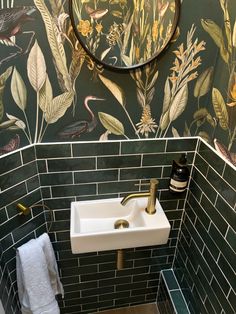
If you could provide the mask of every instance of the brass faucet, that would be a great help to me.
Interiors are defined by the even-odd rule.
[[[151,215],[155,213],[156,211],[155,207],[156,201],[157,188],[159,181],[156,179],[150,179],[150,187],[149,192],[143,192],[130,194],[126,196],[121,200],[121,204],[124,205],[131,199],[136,198],[144,197],[148,197],[148,203],[146,209],[145,209],[147,213]],[[146,184],[139,184],[142,185],[148,185]]]

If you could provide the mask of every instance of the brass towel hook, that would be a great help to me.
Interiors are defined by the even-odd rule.
[[[18,203],[16,205],[17,209],[19,209],[19,215],[25,215],[25,216],[29,214],[30,214],[30,208],[26,206],[22,205],[24,204]]]

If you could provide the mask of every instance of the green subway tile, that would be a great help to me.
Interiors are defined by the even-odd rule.
[[[154,249],[153,250],[152,256],[155,257],[161,257],[166,258],[167,255],[173,255],[175,252],[175,248],[171,247],[161,248],[162,247]]]
[[[65,269],[61,269],[61,273],[62,277],[67,277],[72,276],[81,275],[81,282],[86,281],[87,281],[86,279],[84,280],[82,279],[82,275],[88,274],[92,273],[94,277],[93,280],[98,280],[95,278],[97,271],[97,265],[90,265],[88,266],[84,266],[76,267]]]
[[[212,305],[217,313],[221,313],[221,305],[217,295],[216,294],[214,290],[209,283],[206,278],[204,274],[201,269],[202,268],[199,268],[197,274],[197,276],[202,284],[206,292],[206,293],[211,301]]]
[[[64,231],[60,232],[57,232],[57,241],[69,241],[70,239],[70,231]],[[68,255],[67,258],[69,258]]]
[[[98,192],[99,194],[116,193],[127,192],[125,193],[132,192],[136,192],[138,191],[138,187],[134,185],[139,183],[137,182],[139,181],[129,181],[125,182],[117,182],[103,183],[99,183],[98,186]]]
[[[37,175],[27,180],[26,183],[28,192],[30,192],[40,187],[40,185],[39,176]]]
[[[179,289],[179,286],[174,275],[173,271],[171,270],[164,270],[162,273],[162,275],[164,278],[168,288],[168,290],[172,290]]]
[[[226,237],[226,239],[235,252],[236,252],[236,235],[235,231],[231,228],[229,227]]]
[[[191,180],[190,183],[189,189],[197,200],[200,201],[200,200],[202,196],[202,191],[201,189],[194,180]]]
[[[115,270],[111,271],[107,271],[99,272],[97,268],[99,266],[97,265],[92,265],[92,264],[88,266],[81,266],[84,267],[91,267],[95,268],[96,266],[96,271],[91,271],[86,273],[84,272],[81,276],[81,281],[84,282],[90,281],[93,280],[99,280],[109,278],[114,278],[115,276]],[[99,265],[100,266],[103,264]]]
[[[188,260],[190,264],[192,269],[194,269],[195,274],[197,270],[200,265],[200,261],[198,259],[200,255],[200,251],[196,244],[195,245],[194,241],[191,241],[189,246],[188,249],[185,245],[185,248],[187,252]],[[195,282],[195,279],[192,281]],[[208,275],[211,276],[211,274]]]
[[[21,183],[13,187],[8,189],[8,190],[1,192],[0,204],[0,208],[5,206],[11,203],[20,198],[26,194],[27,194],[26,187],[25,183]]]
[[[223,178],[236,190],[236,172],[232,167],[227,164],[226,163],[225,169],[223,174]]]
[[[97,170],[98,171],[75,172],[74,176],[75,182],[76,183],[81,183],[98,182],[113,181],[117,181],[118,179],[118,170],[100,170],[102,171]]]
[[[99,288],[92,289],[81,291],[82,298],[83,297],[84,297],[100,295],[108,293],[112,293],[110,292],[114,291],[114,287],[103,287]]]
[[[204,244],[205,244],[215,259],[217,259],[219,255],[220,250],[219,249],[215,243],[212,238],[209,234],[208,230],[205,229],[205,228],[199,219],[197,218],[196,222],[195,223],[195,228],[198,232],[202,239]]]
[[[51,192],[50,187],[41,187],[42,198],[44,199],[52,197],[51,196]]]
[[[164,166],[171,167],[173,162],[173,160],[178,161],[181,155],[180,153],[170,152],[166,152],[168,153],[163,153],[147,155],[144,154],[143,159],[143,166]],[[188,165],[192,164],[194,153],[189,153],[188,156]],[[188,166],[189,168],[191,167],[189,166]]]
[[[25,164],[35,160],[36,159],[35,150],[35,146],[30,146],[32,147],[27,147],[21,151],[23,162]]]
[[[233,207],[235,206],[236,200],[236,194],[232,187],[225,182],[213,169],[209,169],[208,175],[207,176],[207,180],[210,181],[210,182],[222,197]]]
[[[212,203],[214,203],[216,199],[217,195],[217,193],[213,187],[211,186],[213,185],[211,181],[209,179],[207,180],[195,167],[195,170],[193,174],[193,179],[197,184],[203,191],[208,197]]]
[[[34,231],[35,230],[35,226],[40,226],[44,224],[45,224],[45,218],[44,213],[41,213],[41,214],[34,218],[33,221],[31,220],[26,223],[25,223],[12,231],[12,235],[14,240],[14,242],[18,242],[21,239],[25,237],[25,235],[26,235]]]
[[[137,167],[141,166],[141,156],[137,156],[139,155],[135,156],[122,156],[104,157],[98,157],[97,160],[97,165],[98,169],[117,168],[133,167]]]
[[[72,173],[67,172],[69,173],[55,173],[45,174],[41,174],[40,177],[41,186],[48,186],[63,185],[72,184],[73,182],[73,180]]]
[[[120,142],[100,142],[96,143],[76,143],[72,144],[73,154],[74,157],[89,156],[111,155],[118,155],[119,153]]]
[[[55,158],[66,157],[71,157],[71,145],[69,144],[59,144],[53,143],[55,144],[48,144],[36,145],[36,155],[37,159]]]
[[[228,223],[234,230],[236,230],[236,226],[235,211],[232,207],[231,208],[219,194],[217,199],[216,206],[217,209]]]
[[[113,299],[112,298],[108,298],[108,301],[103,301],[90,303],[82,305],[82,310],[83,312],[81,313],[86,313],[85,311],[90,311],[88,312],[87,313],[92,313],[91,312],[93,309],[93,312],[100,308],[104,309],[109,308],[114,305]]]
[[[0,218],[1,224],[8,220],[7,213],[5,208],[1,208],[3,209],[0,209]]]
[[[171,173],[172,169],[172,165],[168,166],[163,167],[162,177],[164,178],[168,177],[166,178],[170,178]]]
[[[65,220],[69,220],[70,218],[70,210],[58,210],[54,211],[54,216],[56,221]]]
[[[176,152],[178,151],[182,153],[190,151],[195,151],[196,149],[197,139],[193,138],[189,139],[169,139],[167,142],[167,146],[166,151],[169,152]]]
[[[179,154],[177,153],[160,153],[158,154],[144,155],[143,158],[143,166],[172,166],[173,159],[174,160],[178,160],[179,156]]]
[[[228,225],[224,219],[221,214],[218,213],[218,212],[213,205],[207,198],[204,194],[203,196],[200,203],[202,207],[213,222],[220,231],[223,236],[224,236],[227,230],[228,226]]]
[[[225,238],[224,238],[213,224],[212,223],[209,230],[209,234],[217,245],[220,250],[227,260],[233,269],[236,271],[235,254],[231,248],[225,240]]]
[[[191,221],[190,221],[188,217],[186,217],[185,221],[185,225],[191,235],[192,238],[195,242],[200,251],[203,249],[205,243],[204,242],[202,238],[202,235],[198,227],[193,225]]]
[[[193,211],[197,216],[203,225],[204,225],[205,229],[209,229],[208,228],[210,224],[210,219],[208,215],[208,210],[206,207],[204,211],[204,209],[194,197],[192,194],[191,192],[190,195],[188,202]]]
[[[151,168],[146,167],[148,168],[143,168],[125,169],[121,169],[120,172],[120,178],[121,180],[138,179],[143,179],[160,178],[161,176],[162,167],[149,167]],[[147,188],[148,190],[148,187]]]
[[[10,173],[4,175],[0,175],[0,183],[2,190],[6,189],[15,185],[37,174],[37,171],[36,162],[31,162],[31,163],[11,171]]]
[[[64,197],[88,195],[92,195],[96,194],[96,185],[94,184],[88,184],[84,185],[74,185],[58,186],[52,187],[52,196],[55,197]]]
[[[229,294],[228,299],[230,303],[230,304],[233,308],[234,309],[234,313],[236,313],[236,295],[234,291],[232,289]]]
[[[207,173],[209,168],[209,163],[208,163],[198,154],[196,154],[195,163],[194,161],[194,165],[205,177]]]
[[[183,212],[183,210],[168,210],[170,211],[166,211],[165,213],[169,221],[170,220],[181,219]]]
[[[58,159],[48,160],[48,170],[49,172],[68,171],[85,170],[88,170],[95,169],[95,158],[75,158],[71,159]]]
[[[169,182],[170,182],[169,178],[161,179],[163,178],[159,179],[158,177],[159,184],[158,182],[158,191],[163,190],[168,190],[169,186]]]
[[[150,250],[134,250],[136,251],[129,250],[128,253],[126,249],[125,254],[126,261],[127,260],[131,260],[129,259],[133,260],[135,259],[146,258],[151,257],[152,251]]]
[[[168,190],[165,190],[161,191],[160,197],[160,201],[171,200],[185,200],[186,194],[187,191],[186,191],[179,193],[172,193]]]
[[[103,279],[99,280],[98,285],[99,283],[99,287],[107,286],[111,286],[115,285],[131,283],[132,277],[130,276],[126,277],[121,277],[115,278]]]
[[[178,208],[180,209],[184,209],[185,203],[185,199],[181,199],[183,200],[179,200],[178,203]]]
[[[180,290],[176,290],[174,291],[170,291],[170,295],[176,311],[177,313],[178,314],[189,314],[189,312],[185,302],[182,294]]]
[[[205,305],[205,307],[207,311],[207,313],[214,313],[215,312],[214,308],[213,308],[211,303],[208,297],[207,296],[204,303]]]
[[[148,140],[132,141],[122,142],[121,145],[121,153],[124,154],[136,154],[149,153],[153,153],[164,152],[165,150],[166,142],[167,141],[162,139],[160,140]]]
[[[162,200],[160,203],[164,211],[173,210],[173,209],[177,209],[178,205],[178,200]]]
[[[227,299],[220,286],[215,279],[214,277],[211,283],[211,286],[217,297],[225,313],[230,314],[235,314],[235,313],[233,309]]]
[[[14,169],[22,165],[21,161],[20,152],[15,152],[17,153],[10,154],[6,157],[2,156],[1,158],[0,156],[0,174],[2,174],[9,171]]]
[[[222,174],[224,167],[225,163],[223,159],[214,152],[207,146],[202,142],[200,145],[199,149],[199,153],[201,157],[205,159],[208,164],[212,167],[220,174]]]
[[[207,248],[208,247],[205,247],[203,253],[203,257],[205,261],[209,266],[211,270],[206,271],[206,269],[204,272],[207,277],[207,272],[211,274],[212,276],[214,275],[221,287],[225,294],[226,295],[227,295],[230,289],[230,286],[225,276],[228,274],[224,274],[218,265],[216,261],[212,256]]]
[[[73,197],[67,197],[59,198],[53,197],[55,198],[49,199],[44,200],[45,205],[52,209],[69,209],[71,205],[71,202],[75,201],[75,198]]]
[[[58,266],[61,268],[70,268],[78,266],[78,259],[76,258],[72,259],[70,259],[62,261],[58,261]],[[69,291],[64,291],[67,292]]]
[[[47,172],[47,169],[46,160],[37,160],[37,164],[38,170],[39,173],[43,173]]]
[[[186,214],[187,215],[189,219],[192,223],[193,224],[195,223],[196,215],[194,211],[192,209],[188,202],[186,204],[184,213],[183,214],[183,218]]]
[[[9,247],[13,245],[13,242],[12,235],[10,234],[8,235],[2,239],[1,240],[1,247],[3,251],[4,251],[9,248]]]
[[[94,255],[90,257],[81,257],[80,260],[80,265],[88,265],[93,264],[106,263],[116,261],[116,253],[109,253],[102,255],[101,254],[94,256]]]

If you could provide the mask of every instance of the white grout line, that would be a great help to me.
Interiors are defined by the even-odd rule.
[[[222,175],[213,168],[202,156],[203,155],[198,154],[200,153],[198,151],[197,153],[205,162],[208,166],[208,170],[206,175],[202,174],[201,170],[195,165],[195,162],[193,163],[195,168],[200,172],[205,179],[209,182],[207,178],[207,176],[209,173],[209,169],[211,168],[220,178],[234,190],[236,191],[234,187],[230,185],[230,183],[226,180],[223,178],[223,173]],[[236,171],[236,166],[235,169]]]

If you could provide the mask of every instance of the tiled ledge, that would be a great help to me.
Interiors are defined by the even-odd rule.
[[[178,283],[173,270],[172,269],[168,269],[166,270],[162,270],[161,273],[161,282],[157,298],[157,305],[159,309],[160,312],[164,314],[190,314],[188,307],[180,287]]]

